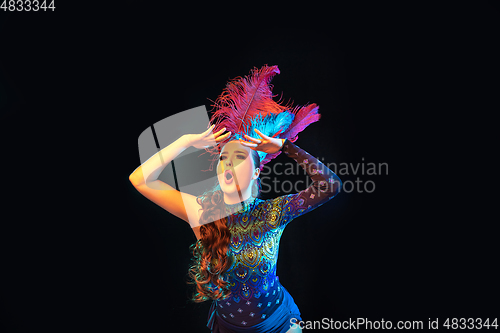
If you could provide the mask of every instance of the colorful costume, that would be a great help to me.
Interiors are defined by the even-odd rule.
[[[228,298],[213,301],[210,309],[207,326],[214,332],[226,333],[233,332],[246,332],[285,333],[290,329],[292,317],[302,321],[299,310],[292,297],[280,283],[276,273],[276,268],[280,238],[285,227],[291,220],[320,206],[337,194],[340,185],[338,177],[321,162],[294,144],[298,138],[298,134],[310,124],[319,120],[318,106],[314,104],[301,107],[294,107],[282,105],[273,100],[270,82],[274,75],[280,73],[277,66],[263,66],[260,70],[254,69],[249,77],[238,78],[230,82],[214,104],[216,109],[210,121],[214,124],[214,134],[224,127],[232,133],[227,142],[240,139],[246,140],[243,133],[258,139],[255,129],[268,136],[285,140],[281,150],[271,154],[257,150],[261,161],[260,168],[283,152],[297,162],[307,173],[313,182],[308,188],[302,191],[267,200],[252,197],[246,201],[232,205],[226,205],[227,223],[231,235],[228,255],[234,256],[232,267],[222,274],[224,280],[230,282],[231,294]],[[218,160],[222,144],[205,149],[214,156],[213,162]],[[207,287],[217,291],[218,286],[210,282]]]
[[[233,207],[240,205],[226,205],[228,215],[228,227],[231,233],[230,250],[235,259],[230,269],[224,273],[224,280],[231,282],[231,296],[226,300],[213,301],[209,314],[207,326],[214,332],[226,333],[231,332],[269,332],[284,333],[290,329],[292,317],[302,321],[299,310],[292,297],[279,281],[276,271],[280,238],[286,225],[295,218],[320,206],[332,198],[338,191],[338,177],[321,162],[288,140],[285,140],[282,150],[286,155],[294,159],[307,173],[313,182],[308,188],[302,191],[267,200],[252,198],[242,203],[244,208],[236,212]],[[217,287],[212,284],[212,289]]]

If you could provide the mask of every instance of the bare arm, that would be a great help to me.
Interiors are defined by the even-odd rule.
[[[230,134],[230,132],[220,136],[224,129],[211,135],[212,126],[206,132],[199,134],[187,134],[182,136],[168,146],[164,148],[150,158],[140,166],[129,176],[129,180],[136,189],[147,198],[174,215],[189,223],[192,228],[198,227],[201,206],[196,202],[196,197],[190,194],[179,191],[167,184],[157,179],[165,167],[182,152],[191,146],[201,149],[226,139]]]
[[[190,194],[181,192],[164,182],[157,179],[166,166],[181,153],[190,146],[189,137],[184,135],[154,155],[136,169],[129,177],[130,182],[143,196],[155,203],[172,214],[188,223],[193,227],[199,222],[199,210],[201,207],[196,201],[196,197]]]
[[[159,176],[166,166],[180,154],[185,150],[191,146],[188,135],[184,135],[158,152],[137,168],[129,177],[129,179],[134,186],[137,186],[157,180]],[[170,185],[164,184],[173,190],[175,190]]]

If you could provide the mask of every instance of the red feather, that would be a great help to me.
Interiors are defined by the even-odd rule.
[[[284,133],[279,137],[284,138],[288,138],[290,142],[294,142],[298,139],[298,134],[306,128],[310,124],[319,120],[321,116],[318,112],[319,107],[314,103],[309,105],[301,107],[297,107],[291,112],[295,114],[295,117],[292,123]]]
[[[269,66],[265,65],[260,70],[254,67],[249,76],[243,78],[238,77],[229,82],[222,93],[215,102],[214,106],[216,109],[212,116],[212,124],[216,125],[213,131],[216,132],[224,127],[233,134],[241,132],[243,125],[248,126],[251,120],[260,113],[264,117],[271,113],[280,113],[288,108],[279,104],[273,100],[272,89],[270,82],[275,75],[280,73],[278,66]]]
[[[301,107],[296,107],[292,110],[290,110],[295,116],[294,120],[286,130],[281,134],[281,130],[272,137],[285,138],[291,142],[295,142],[298,138],[298,134],[306,128],[310,124],[319,120],[321,116],[318,112],[319,106],[313,103],[309,105]],[[265,164],[272,160],[282,153],[279,151],[272,154],[267,154],[263,161],[261,161],[261,165]]]
[[[251,120],[260,114],[264,117],[269,114],[287,111],[294,114],[294,120],[287,129],[283,128],[271,137],[286,138],[292,142],[296,142],[299,133],[312,123],[320,119],[318,112],[319,107],[315,104],[304,106],[297,106],[292,109],[290,105],[283,105],[273,100],[272,90],[273,86],[269,83],[275,75],[280,73],[278,66],[270,66],[264,65],[260,70],[254,67],[249,76],[243,77],[237,77],[227,83],[226,87],[213,104],[215,111],[212,115],[210,123],[215,124],[213,131],[211,132],[216,133],[224,127],[231,132],[231,136],[228,141],[237,133],[241,134],[246,126],[250,126]],[[207,148],[206,151],[214,155],[219,155],[222,144]],[[272,154],[268,154],[261,163],[261,166],[278,156],[282,151]],[[210,171],[217,157],[215,156],[210,167]]]

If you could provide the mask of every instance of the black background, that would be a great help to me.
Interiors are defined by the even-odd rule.
[[[301,132],[297,145],[328,163],[389,163],[388,175],[359,177],[376,183],[374,193],[342,193],[325,205],[291,222],[282,236],[277,273],[301,310],[303,320],[366,318],[370,320],[419,320],[455,318],[498,317],[498,259],[496,215],[486,215],[486,208],[496,197],[480,187],[492,179],[484,167],[495,161],[478,162],[484,147],[489,138],[473,143],[481,135],[495,135],[486,126],[495,108],[484,98],[495,93],[493,67],[499,9],[490,3],[475,7],[376,5],[359,4],[353,7],[271,8],[248,4],[233,12],[191,7],[159,7],[126,0],[108,7],[57,3],[55,12],[1,13],[0,98],[2,133],[3,214],[2,219],[2,332],[164,332],[205,332],[209,304],[190,304],[187,300],[190,290],[185,281],[190,258],[188,247],[196,239],[188,225],[139,195],[127,178],[140,164],[136,139],[145,128],[171,115],[204,104],[208,108],[231,78],[247,75],[251,68],[277,64],[282,72],[273,79],[274,92],[299,105],[318,103],[322,119]],[[355,175],[341,176],[343,182],[357,180]],[[274,161],[287,162],[285,155]]]

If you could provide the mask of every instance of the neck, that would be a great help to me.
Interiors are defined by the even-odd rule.
[[[229,205],[235,204],[251,199],[251,186],[249,186],[244,192],[238,191],[233,193],[227,194],[229,193],[224,193],[224,202]]]

